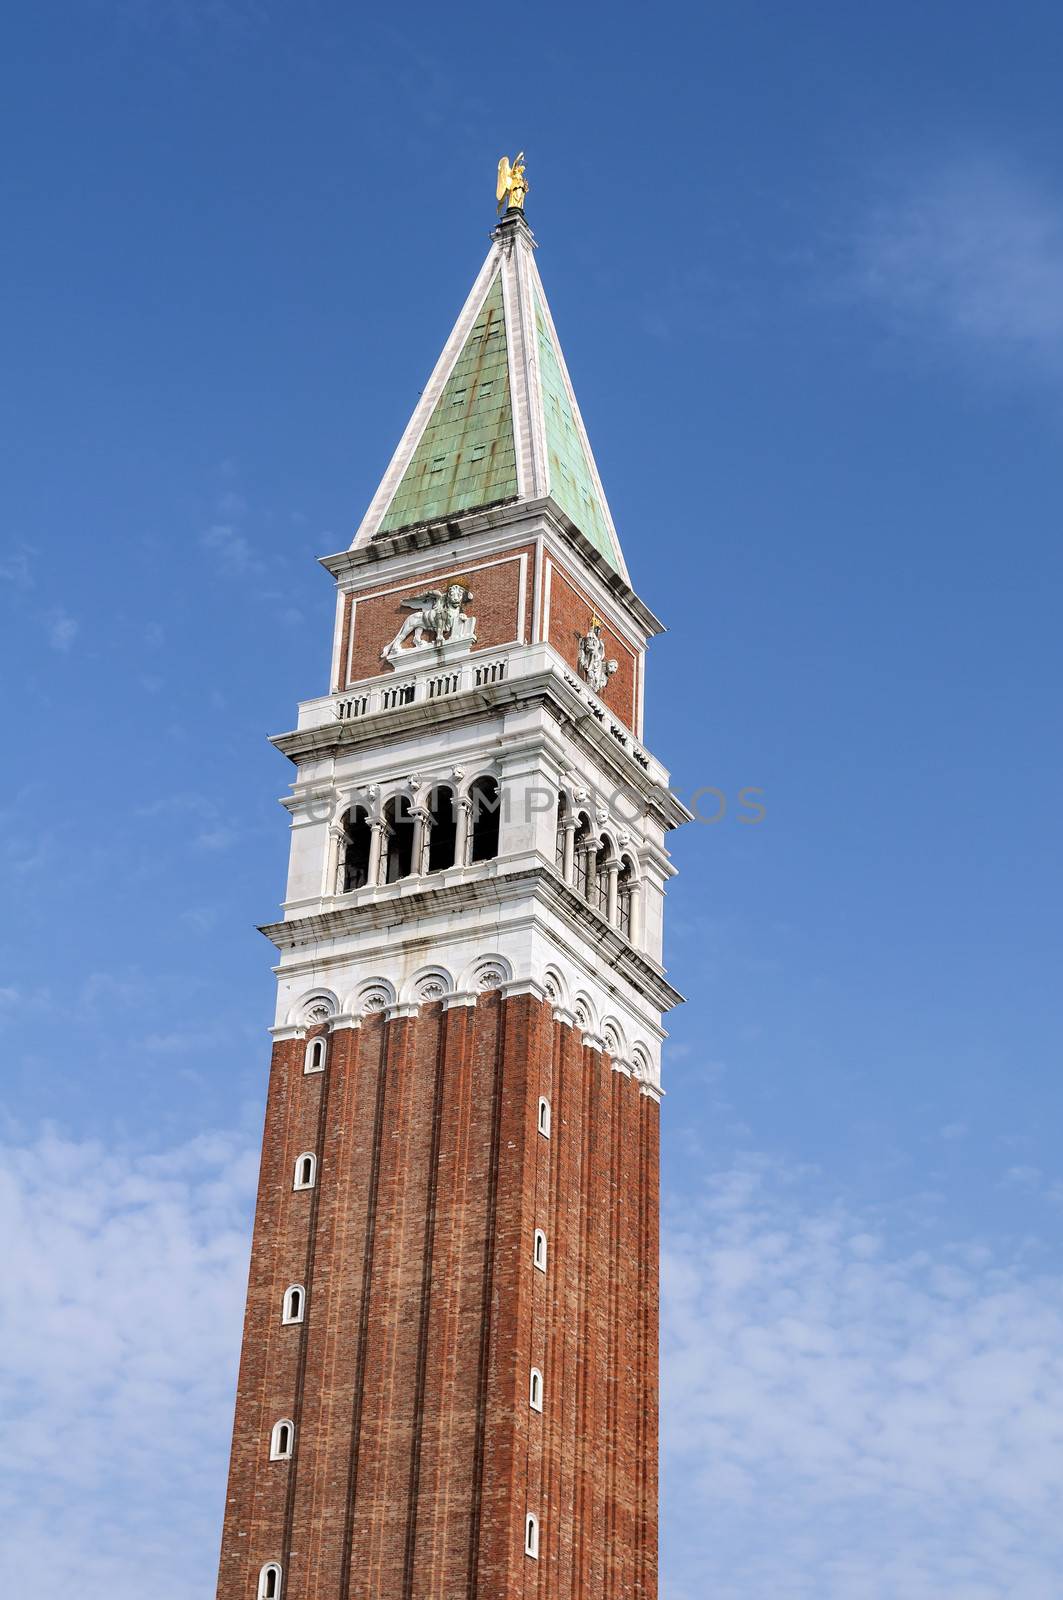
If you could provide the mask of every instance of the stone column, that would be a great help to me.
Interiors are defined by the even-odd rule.
[[[371,835],[367,877],[369,886],[377,886],[381,880],[381,869],[383,853],[383,843],[387,825],[381,818],[370,822]]]
[[[563,827],[564,832],[563,851],[563,875],[565,882],[571,885],[574,879],[575,863],[574,847],[577,822],[575,818],[564,820]]]
[[[629,917],[628,938],[633,945],[639,946],[641,937],[641,885],[639,881],[635,880],[629,883]]]
[[[606,862],[606,870],[608,875],[607,894],[607,906],[606,915],[610,924],[616,926],[619,920],[618,915],[618,883],[620,868],[620,861],[615,857]]]
[[[455,851],[455,865],[462,867],[468,865],[468,859],[472,802],[467,796],[461,796],[457,802]]]
[[[586,900],[593,905],[597,898],[597,883],[596,860],[600,841],[588,840],[583,847],[586,866],[584,892]]]
[[[431,817],[423,807],[415,807],[411,809],[412,823],[411,870],[411,875],[422,876],[425,870],[424,858],[431,827]]]
[[[325,877],[325,895],[343,895],[346,865],[343,845],[344,839],[344,830],[339,824],[332,824],[329,828]]]

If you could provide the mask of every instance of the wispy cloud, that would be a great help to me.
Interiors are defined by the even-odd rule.
[[[249,539],[231,523],[214,523],[204,531],[201,537],[201,544],[213,557],[219,571],[226,576],[241,576],[261,570],[260,564],[254,554]]]
[[[0,585],[17,594],[23,594],[35,586],[31,563],[32,550],[29,546],[19,543],[10,549],[0,560]]]
[[[872,212],[857,243],[857,280],[863,293],[899,323],[998,360],[1021,361],[1026,369],[1057,379],[1063,377],[1063,195],[1051,192],[1017,170],[985,161],[950,165],[927,174]]]
[[[666,1509],[670,1512],[674,1574],[668,1600],[743,1600],[767,1594],[792,1600],[1048,1600],[1058,1593],[1063,1460],[1063,1280],[975,1239],[929,1250],[924,1239],[905,1244],[875,1216],[817,1196],[814,1177],[750,1156],[705,1185],[700,1204],[678,1208],[665,1232],[664,1337]]]
[[[0,1482],[6,1588],[28,1600],[75,1592],[91,1600],[136,1600],[159,1589],[159,1572],[180,1572],[182,1593],[210,1593],[217,1546],[246,1264],[248,1216],[257,1166],[253,1150],[234,1137],[212,1136],[154,1155],[44,1134],[30,1146],[0,1148],[0,1228],[6,1241],[0,1300],[5,1355],[0,1390],[6,1440]]]
[[[61,606],[57,606],[49,611],[44,618],[49,645],[54,650],[65,653],[70,650],[79,631],[80,623]]]

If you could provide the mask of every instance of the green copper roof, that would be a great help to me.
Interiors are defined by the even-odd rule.
[[[438,401],[383,520],[379,531],[391,531],[417,522],[432,520],[501,500],[517,494],[516,464],[501,280],[496,276],[480,313]]]
[[[542,393],[552,496],[585,536],[615,569],[621,570],[608,522],[580,436],[577,430],[567,390],[541,302],[536,295],[536,312]]]

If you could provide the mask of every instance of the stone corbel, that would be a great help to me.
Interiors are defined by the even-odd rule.
[[[447,1011],[453,1008],[462,1008],[475,1007],[479,998],[478,992],[470,990],[456,990],[445,995],[442,1001],[443,1010]]]

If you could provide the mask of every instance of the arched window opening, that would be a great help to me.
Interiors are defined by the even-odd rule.
[[[588,880],[588,859],[590,851],[591,827],[590,819],[585,812],[578,815],[574,844],[574,855],[572,884],[579,894],[586,896]]]
[[[301,1285],[292,1285],[285,1291],[282,1308],[282,1323],[287,1324],[301,1323],[303,1319],[305,1300],[305,1291]]]
[[[457,809],[455,793],[449,787],[441,786],[432,790],[429,809],[431,819],[428,854],[428,872],[436,872],[454,866],[456,857],[457,831]]]
[[[499,846],[500,812],[501,793],[497,779],[483,775],[475,780],[469,790],[471,805],[471,843],[470,860],[474,863],[496,858]]]
[[[359,805],[348,813],[343,823],[343,852],[342,893],[348,893],[364,886],[369,882],[370,851],[372,834],[367,810]]]
[[[525,1555],[538,1560],[539,1550],[539,1525],[538,1520],[534,1513],[529,1512],[526,1517],[525,1542]]]
[[[294,1441],[294,1424],[288,1419],[282,1419],[275,1423],[271,1437],[270,1460],[288,1460],[292,1456]]]
[[[594,855],[592,892],[587,895],[592,904],[605,916],[608,912],[609,890],[609,863],[615,859],[611,842],[607,839],[603,839]]]
[[[280,1600],[281,1593],[282,1569],[278,1563],[271,1562],[262,1567],[260,1574],[258,1590],[258,1600]]]
[[[295,1166],[295,1175],[293,1187],[297,1190],[305,1190],[314,1187],[316,1175],[316,1156],[311,1152],[305,1152],[298,1157]]]
[[[412,870],[413,838],[413,820],[411,816],[411,800],[405,796],[396,796],[387,802],[384,813],[386,825],[387,847],[385,881],[391,883],[409,876]]]
[[[625,856],[622,860],[618,883],[618,914],[620,931],[627,937],[632,937],[632,888],[636,871],[630,857]]]
[[[534,1234],[533,1255],[533,1264],[539,1270],[545,1272],[547,1263],[547,1240],[545,1232],[541,1229],[536,1229]]]
[[[558,797],[556,820],[556,840],[555,861],[558,871],[567,878],[566,863],[566,830],[564,825],[567,811],[565,793],[561,792]]]
[[[531,1408],[541,1413],[543,1409],[543,1380],[541,1370],[533,1367],[530,1374],[529,1395],[529,1403]]]
[[[327,1053],[327,1043],[325,1037],[320,1035],[311,1039],[308,1043],[304,1058],[304,1073],[320,1072],[324,1070]]]
[[[545,1097],[540,1097],[538,1104],[537,1128],[539,1133],[548,1139],[551,1134],[551,1109],[549,1100]]]

